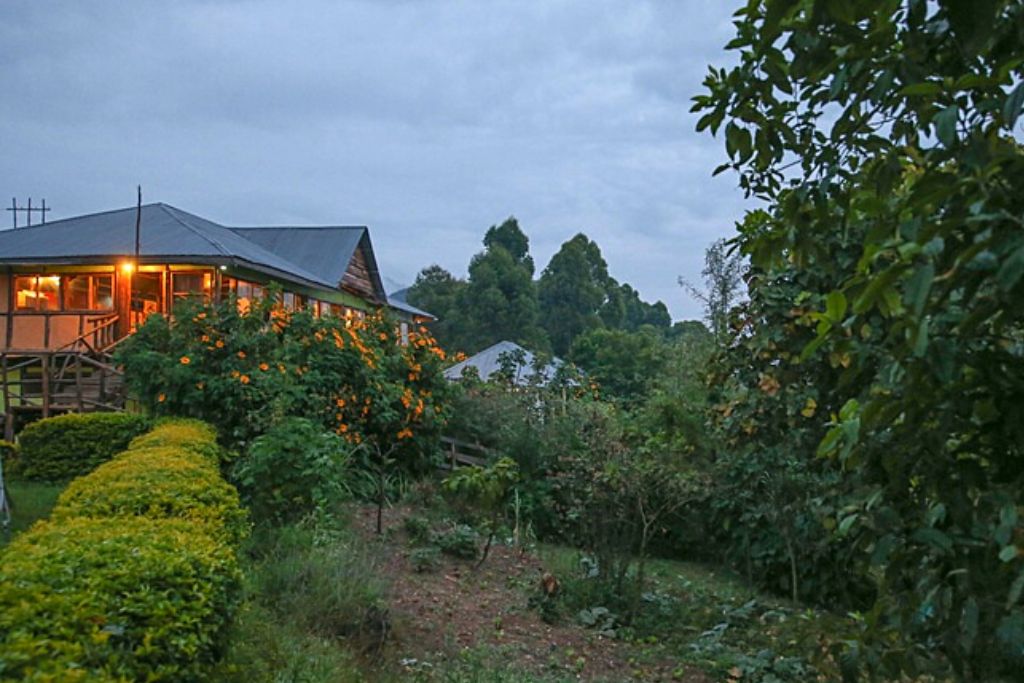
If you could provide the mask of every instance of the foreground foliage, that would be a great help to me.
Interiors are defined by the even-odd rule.
[[[734,450],[733,467],[772,472],[759,497],[792,502],[792,491],[807,491],[803,510],[782,504],[778,520],[752,500],[727,515],[757,544],[768,538],[817,574],[842,580],[832,563],[845,559],[853,605],[864,604],[861,634],[843,658],[848,679],[863,671],[893,675],[953,669],[964,680],[1009,680],[1024,668],[1024,520],[1024,465],[1021,415],[1024,359],[1024,151],[1011,134],[1024,104],[1024,5],[1011,1],[839,3],[786,0],[750,0],[736,17],[737,36],[728,47],[741,51],[739,66],[711,72],[695,108],[704,113],[698,128],[724,129],[726,148],[742,187],[769,206],[748,216],[735,243],[751,261],[751,299],[723,372],[734,384],[721,398],[725,435],[737,445],[750,436],[754,445]],[[827,580],[813,590],[822,597]]]
[[[126,448],[131,440],[149,427],[149,420],[144,416],[125,413],[92,413],[88,414],[69,414],[38,420],[27,425],[18,435],[19,448],[15,468],[19,476],[29,479],[52,481],[63,481],[87,473]]]
[[[216,657],[236,602],[240,578],[234,544],[246,533],[245,514],[233,489],[219,478],[217,459],[196,452],[216,448],[211,430],[171,424],[158,428],[154,442],[166,444],[128,450],[90,474],[73,481],[57,501],[52,521],[40,522],[14,540],[0,555],[0,678],[42,681],[56,680],[202,679]],[[187,433],[196,451],[173,445],[175,436]]]

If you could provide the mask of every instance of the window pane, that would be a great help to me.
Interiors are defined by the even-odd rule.
[[[92,283],[92,276],[86,275],[71,275],[69,276],[64,276],[64,306],[65,310],[88,310],[91,308],[90,303],[90,290]]]
[[[113,275],[98,275],[92,276],[93,284],[93,298],[91,310],[108,310],[113,309]]]
[[[40,310],[55,311],[60,310],[59,288],[60,280],[60,276],[40,276],[38,279],[38,301]]]
[[[19,276],[15,277],[16,309],[21,310],[38,310],[36,287],[36,276]]]
[[[283,306],[285,310],[292,311],[296,310],[296,295],[290,292],[283,292]]]
[[[184,298],[190,296],[201,296],[208,297],[210,293],[211,283],[211,275],[208,273],[172,273],[172,293],[175,298]]]

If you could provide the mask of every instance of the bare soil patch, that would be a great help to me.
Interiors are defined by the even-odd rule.
[[[542,674],[569,676],[581,681],[681,681],[692,683],[711,681],[703,673],[671,661],[646,656],[638,645],[607,638],[575,624],[548,624],[528,604],[531,595],[540,593],[539,584],[546,570],[539,558],[527,552],[501,545],[492,547],[489,557],[479,569],[474,569],[474,562],[442,556],[440,567],[430,572],[417,573],[407,558],[411,547],[402,530],[402,520],[413,511],[405,506],[384,510],[384,536],[375,535],[376,508],[359,508],[352,524],[380,553],[380,566],[390,585],[389,616],[394,629],[386,657],[398,666],[410,669],[439,666],[467,649],[487,648],[494,668],[507,667]]]

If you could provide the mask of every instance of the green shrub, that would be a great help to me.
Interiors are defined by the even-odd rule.
[[[133,439],[128,447],[133,450],[155,447],[172,447],[181,448],[207,457],[216,462],[224,459],[225,454],[217,444],[217,432],[211,425],[198,420],[186,418],[165,418],[158,421],[152,430]]]
[[[411,543],[415,545],[425,544],[431,542],[432,533],[430,521],[424,517],[416,515],[409,515],[403,519],[403,527]]]
[[[156,518],[181,518],[199,521],[220,527],[227,533],[229,541],[236,544],[245,533],[247,526],[245,510],[241,507],[236,490],[221,477],[216,466],[203,456],[173,447],[151,447],[127,451],[85,476],[71,482],[59,499],[51,517],[55,522],[74,517],[111,517],[142,516]]]
[[[0,440],[0,465],[4,474],[8,476],[18,474],[20,466],[19,449],[16,443],[9,442],[5,440]]]
[[[69,414],[35,421],[24,428],[19,435],[20,459],[19,469],[21,476],[30,479],[56,481],[69,479],[88,472],[126,448],[133,438],[145,431],[149,424],[147,418],[139,415],[124,413],[90,413],[86,414]]]
[[[434,571],[440,567],[440,548],[433,546],[424,547],[413,549],[409,554],[409,558],[410,564],[415,572],[420,573],[425,573]]]
[[[256,519],[279,522],[298,519],[316,510],[325,508],[341,500],[345,493],[345,472],[350,453],[348,445],[335,434],[323,431],[319,426],[304,418],[287,418],[263,435],[254,440],[246,455],[235,464],[234,477],[240,488],[244,499]]]
[[[479,536],[473,528],[466,525],[456,525],[451,529],[437,536],[436,540],[442,551],[446,554],[465,559],[475,559],[479,552],[478,546]]]
[[[241,577],[233,550],[192,521],[138,517],[131,519],[66,519],[59,522],[41,522],[13,541],[0,558],[0,679],[45,681],[144,680],[197,680],[218,651],[219,636],[230,619]]]

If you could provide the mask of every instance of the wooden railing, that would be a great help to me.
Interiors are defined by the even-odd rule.
[[[454,469],[461,465],[476,466],[485,466],[494,451],[479,444],[473,444],[449,437],[442,437],[441,440],[445,447],[446,456],[442,469]]]

